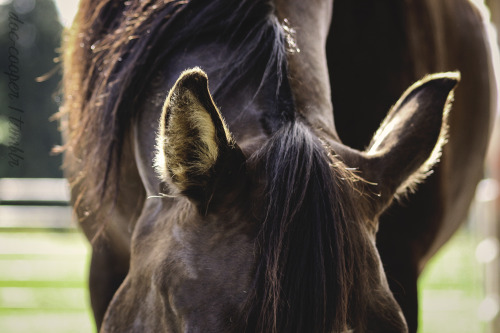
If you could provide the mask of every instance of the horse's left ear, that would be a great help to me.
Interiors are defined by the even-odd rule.
[[[447,116],[453,97],[453,90],[461,78],[457,71],[430,75],[408,88],[388,114],[376,133],[367,149],[363,152],[356,151],[340,144],[334,144],[334,149],[347,165],[359,169],[362,178],[376,185],[372,190],[376,195],[378,204],[375,205],[378,212],[391,202],[394,196],[406,192],[425,178],[440,156],[442,146],[446,142],[447,122]]]
[[[231,170],[232,166],[238,168],[245,162],[244,155],[233,139],[219,111],[215,105],[209,92],[207,75],[200,68],[194,68],[183,72],[171,90],[165,102],[160,122],[159,133],[157,137],[157,153],[155,161],[156,169],[162,180],[172,184],[179,192],[198,204],[207,206],[218,183],[217,179],[223,177],[230,178],[237,170]]]

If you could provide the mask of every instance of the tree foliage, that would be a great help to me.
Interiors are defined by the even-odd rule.
[[[59,100],[58,90],[61,77],[60,65],[55,61],[59,55],[57,50],[60,46],[62,29],[53,0],[14,0],[9,3],[0,6],[0,177],[61,177],[61,156],[55,156],[50,152],[54,146],[60,144],[61,140],[57,122],[49,120],[57,111]]]

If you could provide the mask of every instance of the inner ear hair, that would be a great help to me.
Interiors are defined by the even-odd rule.
[[[385,184],[381,185],[391,195],[401,196],[409,191],[414,191],[417,185],[421,182],[430,174],[433,167],[439,160],[443,147],[446,142],[448,125],[447,120],[453,99],[454,90],[460,79],[460,74],[456,72],[429,75],[408,88],[384,120],[365,153],[375,162],[374,168],[379,174],[376,181]]]
[[[157,152],[155,160],[155,167],[162,181],[169,183],[179,193],[185,195],[196,202],[207,201],[211,197],[217,174],[232,157],[239,149],[232,138],[226,125],[210,94],[208,87],[208,80],[206,74],[198,68],[183,72],[171,90],[165,102],[160,122],[159,132],[157,138]]]

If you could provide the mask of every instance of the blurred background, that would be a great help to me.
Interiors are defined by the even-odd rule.
[[[57,112],[61,97],[59,92],[61,77],[59,54],[63,29],[70,24],[79,2],[70,0],[55,1],[49,0],[0,0],[0,224],[0,332],[8,333],[77,332],[95,332],[87,295],[87,272],[89,248],[82,235],[72,223],[66,181],[62,179],[61,156],[51,154],[51,148],[62,143],[57,121],[51,121],[51,117]],[[18,37],[14,46],[9,35],[13,30]],[[17,50],[8,50],[12,45]],[[18,147],[21,151],[13,149],[12,146]],[[22,117],[13,121],[12,117]]]
[[[57,111],[61,98],[59,91],[61,76],[59,56],[62,31],[72,22],[78,2],[71,0],[0,0],[0,124],[0,333],[95,332],[88,299],[87,278],[89,246],[71,220],[71,211],[67,204],[68,190],[60,168],[62,156],[50,154],[52,147],[61,144],[57,122],[49,120]],[[500,149],[499,115],[486,166],[485,179],[479,185],[469,218],[462,228],[433,259],[425,270],[420,280],[420,333],[447,333],[500,332],[499,305],[500,283],[500,268],[498,230],[500,199],[499,195]],[[14,58],[9,59],[7,51],[12,44],[8,34],[14,27],[19,38],[16,42],[18,57],[17,69],[12,67]],[[500,18],[500,9],[492,5],[492,16]],[[18,141],[17,149],[13,149],[12,141]],[[11,119],[13,112],[21,118]]]

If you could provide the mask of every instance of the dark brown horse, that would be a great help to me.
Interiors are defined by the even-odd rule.
[[[416,279],[428,258],[448,239],[464,217],[481,172],[496,93],[489,42],[483,15],[467,0],[377,1],[190,0],[110,1],[84,0],[66,44],[63,121],[66,144],[65,169],[72,185],[72,200],[81,225],[93,247],[90,275],[91,302],[100,332],[374,332],[415,332],[417,323]],[[454,106],[450,112],[453,91],[459,80]],[[429,73],[455,71],[446,73],[424,76]]]

